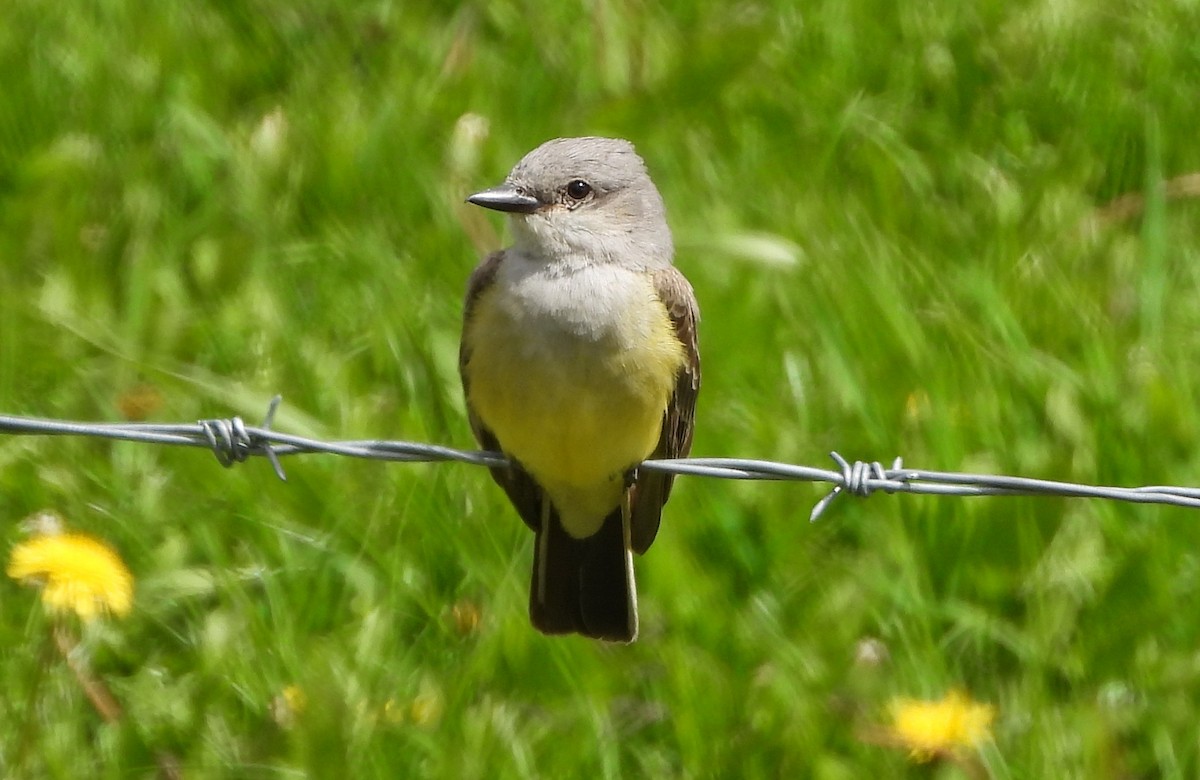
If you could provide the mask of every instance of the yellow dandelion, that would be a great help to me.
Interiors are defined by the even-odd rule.
[[[133,577],[115,551],[103,542],[83,534],[48,534],[35,537],[14,546],[6,574],[14,579],[41,584],[43,604],[52,612],[74,612],[82,619],[89,620],[106,611],[121,617],[127,615],[132,607]]]
[[[894,700],[891,705],[892,725],[888,731],[889,741],[908,749],[915,760],[924,761],[953,754],[960,749],[974,747],[990,737],[990,729],[994,716],[994,708],[990,705],[975,703],[959,691],[951,691],[943,699],[936,701],[901,699]]]

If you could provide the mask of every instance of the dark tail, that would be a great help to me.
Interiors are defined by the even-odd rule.
[[[530,603],[531,622],[539,630],[548,634],[577,633],[590,637],[609,641],[630,642],[636,640],[638,629],[636,594],[628,535],[624,528],[622,508],[610,513],[597,533],[585,539],[574,539],[564,530],[556,512],[552,511],[544,518],[541,529],[536,535]]]

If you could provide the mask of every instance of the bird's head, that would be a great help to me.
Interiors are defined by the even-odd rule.
[[[622,139],[583,137],[550,140],[527,154],[511,171],[503,184],[471,195],[467,202],[510,214],[516,249],[526,255],[548,263],[584,264],[613,263],[637,267],[657,267],[671,263],[673,248],[662,199],[632,144]]]

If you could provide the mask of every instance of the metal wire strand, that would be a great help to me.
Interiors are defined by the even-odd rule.
[[[836,471],[764,460],[735,458],[696,458],[647,460],[638,468],[683,475],[746,480],[824,482],[833,486],[812,508],[810,520],[818,520],[838,497],[847,493],[864,498],[877,491],[935,495],[972,496],[1050,496],[1090,498],[1200,508],[1200,488],[1171,486],[1118,487],[1094,486],[1021,477],[918,470],[905,467],[898,457],[888,469],[878,462],[849,461],[833,451]],[[207,419],[193,424],[125,423],[89,423],[0,415],[0,432],[12,435],[81,436],[165,445],[208,448],[225,468],[255,456],[266,457],[279,479],[287,480],[279,458],[286,455],[320,453],[375,460],[409,462],[435,462],[452,461],[494,468],[509,465],[502,453],[465,450],[416,442],[372,440],[324,441],[272,431],[271,427],[282,397],[273,397],[260,427],[246,426],[240,417]]]

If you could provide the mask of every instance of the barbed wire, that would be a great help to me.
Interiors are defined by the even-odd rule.
[[[707,457],[645,460],[638,468],[681,475],[746,480],[825,482],[834,487],[814,505],[809,520],[817,521],[835,499],[846,493],[866,498],[875,492],[963,496],[1049,496],[1091,498],[1200,508],[1200,488],[1168,486],[1119,487],[1087,485],[1022,477],[922,470],[904,467],[899,457],[887,469],[879,462],[848,461],[834,451],[835,470],[756,459]],[[273,397],[261,426],[247,426],[240,417],[209,419],[189,424],[73,422],[41,418],[0,415],[0,433],[19,435],[79,436],[209,449],[226,468],[256,456],[266,457],[279,479],[286,480],[280,456],[321,453],[373,460],[407,462],[457,462],[488,467],[505,467],[509,462],[502,453],[459,449],[411,441],[365,440],[325,441],[283,433],[270,429],[282,397]]]

